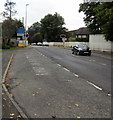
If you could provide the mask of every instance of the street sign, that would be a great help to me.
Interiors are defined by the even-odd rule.
[[[64,43],[67,39],[68,38],[62,38],[62,40]]]
[[[66,38],[66,35],[65,34],[61,34],[60,37],[61,38]]]
[[[18,28],[17,30],[17,34],[24,34],[25,30],[24,28]]]

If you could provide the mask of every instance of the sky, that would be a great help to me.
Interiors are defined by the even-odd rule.
[[[27,27],[30,27],[33,23],[38,22],[46,16],[44,15],[50,14],[54,14],[56,12],[62,16],[64,18],[65,24],[64,26],[69,30],[75,30],[85,26],[83,19],[84,15],[82,11],[81,13],[78,12],[79,8],[79,4],[84,2],[82,1],[84,0],[11,0],[11,1],[16,3],[15,9],[17,10],[17,14],[12,18],[16,18],[22,20],[22,16],[23,17],[25,18],[26,8],[26,4],[30,4],[27,7]],[[0,0],[0,14],[4,9],[4,3],[7,1],[5,0]],[[4,19],[2,18],[4,17],[0,16],[0,22]]]

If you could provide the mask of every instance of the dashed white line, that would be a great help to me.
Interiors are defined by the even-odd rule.
[[[47,74],[36,74],[37,76],[42,75],[42,76]]]
[[[91,61],[95,62],[96,61],[92,59],[88,60]]]
[[[88,83],[97,89],[101,91],[102,91],[102,88],[101,88],[94,84],[88,81],[87,80]]]
[[[62,68],[65,70],[69,72],[71,71],[66,68]]]
[[[104,63],[99,63],[102,65],[106,66],[106,64]]]
[[[79,75],[78,75],[74,73],[73,72],[74,76],[79,77]]]
[[[109,92],[107,95],[111,97],[112,96]]]
[[[60,67],[62,66],[60,64],[56,64]]]

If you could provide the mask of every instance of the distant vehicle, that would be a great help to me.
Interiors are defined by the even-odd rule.
[[[81,45],[77,44],[74,46],[73,46],[72,50],[72,54],[81,55],[86,55],[91,56],[91,50],[88,46],[84,44],[79,44]]]
[[[32,43],[31,45],[36,45],[36,43]]]
[[[43,41],[43,46],[49,46],[49,43],[45,41],[44,43]]]
[[[38,46],[42,46],[43,44],[40,42],[37,43]]]

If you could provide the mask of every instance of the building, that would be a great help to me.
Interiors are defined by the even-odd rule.
[[[68,32],[70,36],[72,36],[76,38],[87,38],[88,37],[90,33],[88,28],[86,27],[82,27],[76,30],[73,30]]]

